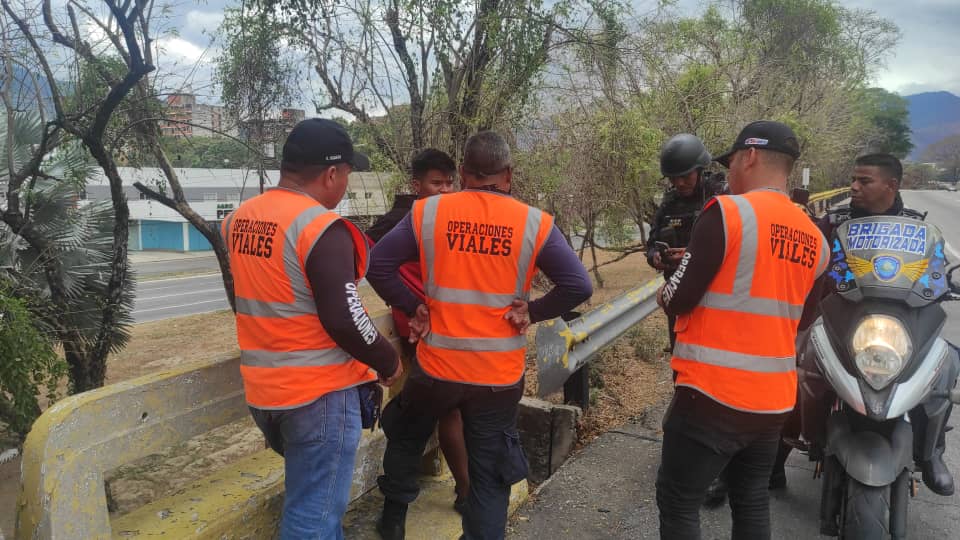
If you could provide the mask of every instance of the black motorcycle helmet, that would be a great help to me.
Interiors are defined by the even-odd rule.
[[[663,146],[660,155],[660,166],[661,174],[665,177],[675,177],[685,175],[698,168],[705,168],[710,165],[712,157],[699,137],[691,134],[679,134],[669,139]]]

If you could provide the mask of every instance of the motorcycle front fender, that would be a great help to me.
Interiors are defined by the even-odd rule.
[[[860,483],[874,487],[880,487],[892,484],[901,472],[912,467],[913,459],[912,451],[913,439],[911,426],[904,420],[898,421],[889,438],[875,431],[852,431],[845,412],[832,413],[827,424],[827,444],[825,453],[836,457],[848,475]]]

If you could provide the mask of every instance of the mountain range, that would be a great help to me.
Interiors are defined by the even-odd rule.
[[[950,135],[960,134],[960,97],[946,91],[921,93],[905,96],[908,105],[910,126],[912,133],[911,137],[914,147],[908,159],[918,160],[922,158],[924,150],[930,145],[935,143]]]

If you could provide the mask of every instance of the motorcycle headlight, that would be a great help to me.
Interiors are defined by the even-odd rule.
[[[896,318],[883,315],[870,315],[861,320],[854,333],[852,340],[852,346],[855,357],[855,364],[869,385],[876,390],[880,390],[889,384],[902,370],[912,351],[912,345],[910,337],[902,323]]]

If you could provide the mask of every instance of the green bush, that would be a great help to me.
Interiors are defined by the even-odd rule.
[[[0,286],[0,419],[11,433],[22,440],[40,413],[38,397],[44,391],[51,403],[57,399],[57,384],[66,372],[66,364],[55,351],[51,341],[37,327],[34,319],[25,302],[11,295]]]

